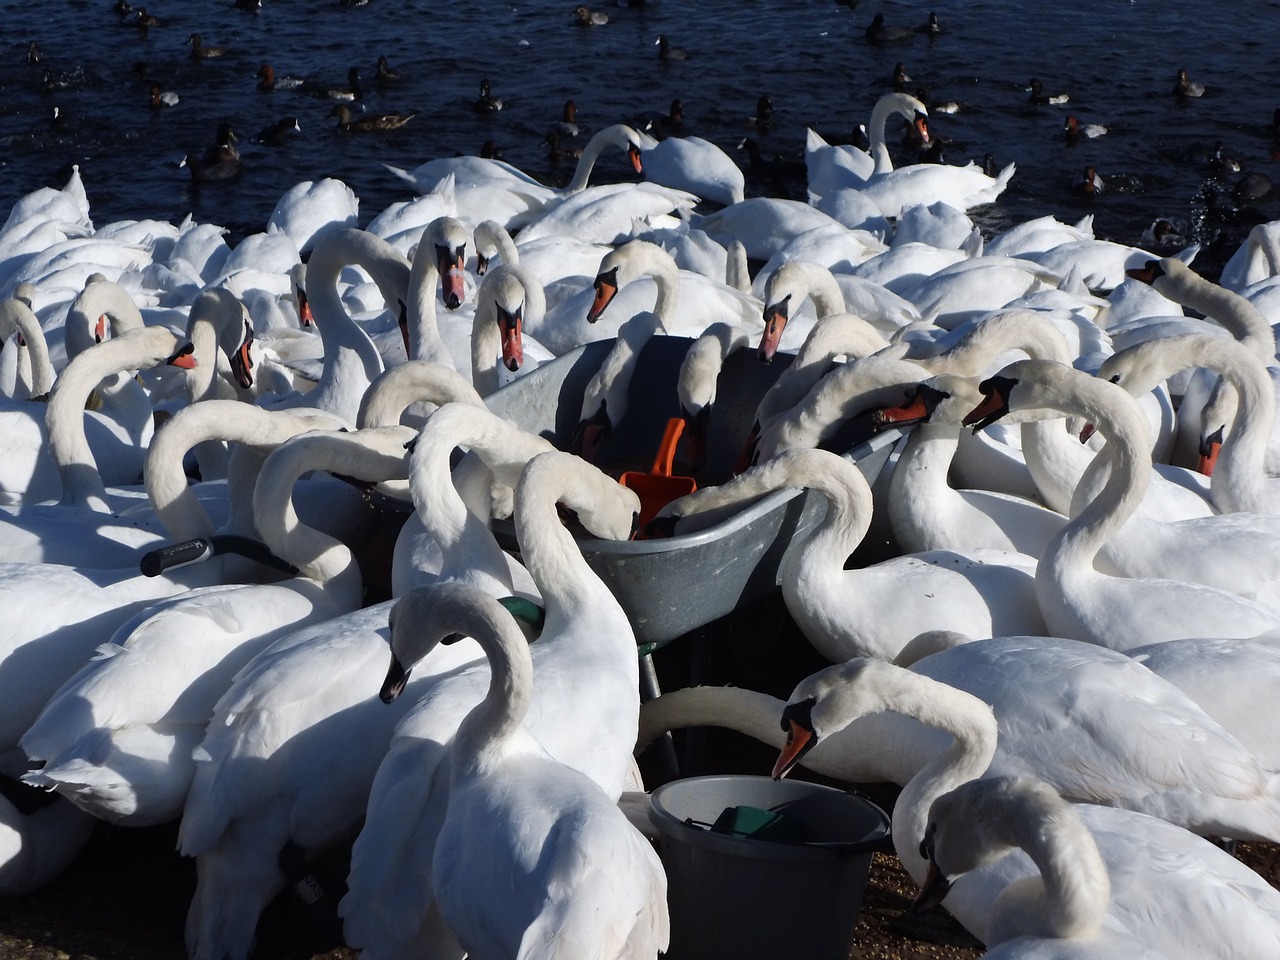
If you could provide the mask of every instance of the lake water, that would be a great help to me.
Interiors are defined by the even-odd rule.
[[[897,61],[934,101],[957,101],[959,113],[933,115],[931,130],[945,139],[944,161],[959,164],[991,153],[999,165],[1016,160],[1018,171],[1001,201],[976,215],[988,236],[1013,222],[1049,213],[1071,222],[1092,212],[1097,235],[1135,244],[1156,217],[1168,218],[1208,245],[1197,267],[1211,273],[1254,222],[1280,216],[1275,198],[1241,211],[1228,192],[1240,173],[1216,176],[1207,158],[1219,141],[1245,172],[1273,173],[1272,116],[1280,68],[1268,42],[1280,21],[1280,3],[1247,0],[1213,8],[1188,0],[1092,0],[1068,6],[991,0],[841,5],[832,0],[651,2],[638,7],[601,5],[610,21],[594,28],[575,25],[572,3],[516,4],[483,0],[453,6],[419,0],[371,0],[362,7],[343,7],[335,0],[265,0],[259,12],[241,11],[228,0],[213,4],[155,0],[149,10],[164,22],[143,32],[107,0],[66,0],[52,4],[4,3],[7,42],[0,68],[0,211],[39,185],[60,185],[72,163],[79,163],[96,225],[122,219],[194,219],[228,226],[231,241],[261,229],[280,195],[299,180],[340,177],[359,195],[362,226],[391,202],[413,196],[382,164],[411,168],[433,157],[478,152],[486,139],[496,142],[504,158],[535,175],[555,177],[543,139],[571,97],[585,135],[615,121],[643,123],[682,99],[686,132],[713,139],[748,167],[743,138],[753,135],[766,155],[800,161],[807,125],[835,140],[866,120],[877,97],[888,90]],[[321,96],[256,90],[258,67],[269,61],[279,74],[304,77],[320,90],[344,85],[349,67],[358,66],[369,111],[417,113],[404,129],[380,134],[341,134]],[[181,157],[204,149],[223,119],[240,135],[245,172],[237,181],[194,188]],[[863,33],[878,11],[889,25],[921,27],[932,9],[943,31],[877,47]],[[299,118],[302,134],[279,148],[252,143],[255,133],[288,114]],[[748,195],[803,194],[803,180],[748,176]],[[1067,113],[1108,128],[1106,136],[1069,145],[1061,131]],[[1071,98],[1065,105],[1033,105],[1026,88],[1032,75]],[[1071,190],[1086,164],[1096,167],[1108,189],[1087,201]],[[1208,88],[1202,98],[1180,101],[1170,93],[1179,66]],[[217,60],[193,61],[187,39],[194,32],[229,52]],[[631,178],[622,155],[604,155],[594,181]],[[749,126],[758,97],[773,100],[776,123],[766,132]],[[505,109],[482,115],[471,106],[485,77]],[[683,62],[660,62],[655,40],[663,32],[689,53]],[[148,101],[151,81],[180,95],[178,105],[153,112]],[[385,55],[402,79],[381,87],[373,81],[377,56]],[[41,63],[27,62],[30,41],[38,41]],[[67,118],[64,128],[51,123],[55,104]]]

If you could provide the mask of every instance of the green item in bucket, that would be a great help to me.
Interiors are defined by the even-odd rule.
[[[790,818],[779,812],[746,805],[740,805],[725,808],[712,825],[711,831],[756,840],[790,843],[804,843],[808,839],[801,823],[796,818]]]

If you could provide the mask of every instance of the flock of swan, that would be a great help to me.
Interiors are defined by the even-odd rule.
[[[21,895],[68,868],[99,820],[133,827],[179,821],[178,847],[198,868],[185,939],[194,960],[247,960],[259,915],[280,890],[305,878],[307,857],[345,843],[352,859],[340,912],[347,942],[371,958],[656,957],[671,939],[664,869],[650,840],[636,751],[671,729],[713,723],[778,747],[777,778],[799,765],[839,781],[899,783],[892,838],[925,903],[940,903],[1000,958],[1266,958],[1280,955],[1280,891],[1205,837],[1280,841],[1280,449],[1276,421],[1280,224],[1257,226],[1214,284],[1193,271],[1194,248],[1167,258],[1093,237],[1092,223],[1039,218],[985,239],[965,211],[998,198],[1015,172],[926,164],[893,168],[884,126],[928,116],[918,99],[895,92],[875,104],[868,152],[808,138],[811,203],[743,196],[741,170],[707,140],[650,137],[619,124],[595,135],[568,187],[553,190],[503,162],[463,156],[396,171],[415,191],[359,228],[354,194],[340,181],[303,182],[282,197],[265,230],[229,247],[217,225],[131,220],[95,227],[79,176],[21,199],[0,231],[0,594],[0,775],[44,792],[36,806],[0,798],[0,895]],[[632,537],[641,499],[594,461],[629,409],[653,403],[631,388],[638,357],[654,335],[690,338],[678,388],[690,465],[703,462],[725,358],[744,349],[784,369],[759,401],[733,473],[663,506],[648,534],[697,532],[772,490],[806,487],[827,502],[824,518],[794,541],[778,572],[784,604],[806,638],[833,665],[801,682],[787,700],[746,688],[690,687],[641,701],[636,639],[628,613],[586,561],[562,514],[595,538]],[[593,339],[612,341],[561,449],[485,404],[513,380]],[[392,598],[372,603],[360,564],[372,501],[397,503],[407,518],[384,557]],[[874,429],[913,424],[874,483],[831,445],[850,420]],[[604,149],[626,150],[644,182],[590,185],[593,163]],[[846,561],[873,529],[895,555],[846,570]],[[520,552],[502,550],[489,520],[512,516]]]

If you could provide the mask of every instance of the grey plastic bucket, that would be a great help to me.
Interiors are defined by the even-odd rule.
[[[768,777],[729,775],[676,780],[658,788],[651,794],[649,816],[659,833],[659,852],[667,873],[671,931],[670,960],[772,960],[789,957],[810,960],[847,960],[874,849],[889,835],[889,818],[882,809],[862,798],[828,786],[793,780],[775,781]],[[708,830],[728,808],[745,807],[778,813],[803,833],[809,842],[775,842]]]

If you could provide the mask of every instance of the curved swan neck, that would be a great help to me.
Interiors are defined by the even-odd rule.
[[[911,120],[917,112],[927,116],[928,111],[918,99],[902,93],[891,93],[881,97],[874,106],[868,128],[869,150],[874,162],[873,176],[891,171],[893,166],[885,140],[885,129],[888,118],[894,113],[898,113]]]
[[[948,825],[947,829],[964,830],[967,843],[976,837],[978,858],[986,862],[997,858],[1007,849],[1015,847],[1027,852],[1040,874],[1016,880],[1001,892],[992,907],[986,938],[992,945],[1020,936],[1067,939],[1090,937],[1100,929],[1111,899],[1110,877],[1093,837],[1072,805],[1063,800],[1049,785],[1029,778],[999,777],[966,785],[938,804],[945,809],[962,800],[972,806],[968,814],[980,823]]]
[[[749,337],[740,327],[724,322],[716,322],[707,328],[691,345],[680,365],[677,386],[677,393],[685,416],[695,416],[715,401],[719,375],[728,356],[736,350],[749,345]]]
[[[697,726],[711,726],[726,727],[751,737],[776,749],[781,749],[786,739],[778,721],[786,704],[775,697],[744,688],[708,686],[675,689],[641,705],[637,750],[641,750],[658,737],[669,731]]]
[[[1128,394],[1141,394],[1180,370],[1201,366],[1219,372],[1235,392],[1238,410],[1229,435],[1224,443],[1210,489],[1214,504],[1220,512],[1270,512],[1264,481],[1266,448],[1275,419],[1275,392],[1269,373],[1248,345],[1218,335],[1184,334],[1158,338],[1122,350],[1104,361],[1098,377],[1120,376]]]
[[[337,284],[340,271],[349,264],[357,264],[367,271],[381,290],[388,308],[394,310],[407,298],[410,267],[404,257],[389,244],[366,231],[346,228],[325,234],[314,248],[307,266],[307,294],[324,346],[324,371],[318,385],[308,396],[307,405],[327,410],[354,424],[358,411],[359,400],[369,385],[383,370],[381,356],[370,339],[346,311],[338,294]]]
[[[143,328],[103,342],[83,352],[68,364],[54,386],[45,416],[51,451],[62,479],[64,504],[88,507],[101,512],[111,512],[106,500],[106,491],[85,434],[84,411],[89,395],[104,378],[123,371],[149,368],[163,362],[175,353],[180,342],[171,332],[162,328]]]
[[[1019,349],[1032,358],[1070,363],[1072,358],[1066,339],[1053,324],[1036,311],[1024,310],[1011,310],[993,316],[978,324],[950,348],[934,357],[920,359],[919,364],[936,375],[945,373],[966,376],[982,376],[990,372],[990,363],[1004,351]]]
[[[585,145],[576,167],[574,175],[561,193],[568,195],[583,190],[587,185],[597,159],[606,147],[615,146],[626,151],[632,143],[639,147],[639,136],[633,128],[622,124],[616,124],[599,130]]]
[[[818,318],[845,312],[844,295],[830,270],[821,265],[807,261],[796,260],[784,263],[771,275],[767,286],[765,299],[767,305],[772,305],[789,296],[793,302],[791,310],[793,316],[806,297],[811,300]]]
[[[10,299],[0,303],[0,338],[8,338],[14,330],[19,333],[28,351],[32,371],[31,395],[38,397],[48,394],[54,385],[55,373],[49,355],[46,338],[37,318],[29,305],[22,300]]]
[[[182,464],[185,453],[195,445],[208,440],[221,440],[253,448],[264,455],[289,438],[303,431],[319,427],[324,416],[303,411],[270,411],[234,400],[207,400],[179,410],[154,435],[144,460],[143,473],[148,496],[157,516],[173,538],[178,541],[213,535],[213,524],[188,483]],[[232,490],[233,515],[237,512],[236,492]]]
[[[68,358],[72,359],[97,342],[95,332],[99,318],[106,318],[112,337],[144,327],[144,320],[137,306],[123,287],[95,274],[71,304],[64,325]]]
[[[481,405],[450,403],[437,410],[423,427],[411,458],[410,491],[417,511],[427,529],[435,536],[445,554],[447,563],[451,550],[463,540],[469,524],[481,522],[465,508],[463,501],[454,488],[450,464],[453,450],[459,445],[467,446],[501,482],[514,486],[525,463],[534,456],[554,449],[550,443],[513,426]],[[498,569],[498,546],[485,527],[476,542],[484,545],[493,569]]]
[[[485,771],[502,758],[508,741],[517,734],[532,701],[534,673],[528,644],[511,615],[494,599],[476,588],[459,583],[444,583],[412,590],[392,609],[392,649],[402,664],[410,667],[433,649],[438,642],[452,632],[473,637],[489,659],[490,681],[485,697],[464,717],[453,739],[450,779],[455,780]]]
[[[361,593],[360,571],[350,550],[341,542],[300,522],[292,503],[292,490],[297,479],[310,470],[326,470],[372,482],[408,477],[408,455],[403,445],[414,435],[408,428],[389,427],[363,430],[357,433],[315,432],[299,435],[280,445],[265,461],[254,495],[254,514],[262,537],[275,554],[298,567],[300,575],[331,585],[334,590],[349,591],[357,603]]]
[[[995,753],[999,728],[991,707],[971,694],[880,660],[857,658],[815,673],[798,684],[789,701],[792,705],[810,699],[813,734],[824,737],[844,728],[858,718],[871,714],[890,712],[902,714],[953,736],[952,744],[925,764],[904,788],[893,808],[892,834],[900,859],[917,883],[924,880],[926,864],[919,851],[933,801],[942,794],[983,774]]]
[[[650,276],[655,282],[657,290],[654,312],[664,323],[673,317],[679,298],[679,270],[672,256],[656,244],[642,240],[632,240],[604,257],[600,265],[600,274],[618,267],[618,289],[641,276]]]
[[[1170,297],[1179,303],[1214,319],[1266,363],[1274,363],[1276,352],[1275,334],[1265,316],[1245,297],[1205,279],[1179,260],[1167,258],[1159,262],[1164,273],[1153,285],[1159,293]]]
[[[452,773],[454,777],[471,769],[482,769],[500,757],[506,742],[519,729],[532,701],[533,667],[528,645],[510,616],[495,602],[488,610],[487,622],[473,624],[467,632],[477,640],[490,663],[490,685],[482,702],[470,712],[460,725],[455,738]]]
[[[429,360],[411,360],[385,371],[371,386],[362,399],[356,423],[362,428],[398,425],[403,412],[414,403],[424,401],[440,405],[452,402],[460,402],[482,407],[483,400],[471,384],[449,365]]]
[[[612,599],[607,588],[585,560],[573,537],[561,522],[556,505],[559,501],[578,510],[610,504],[613,498],[624,498],[638,513],[638,500],[632,492],[574,455],[554,451],[537,455],[526,465],[515,488],[514,517],[517,536],[525,566],[541,591],[545,604],[547,622],[544,631],[559,632],[576,611],[584,607],[598,608],[606,596]],[[616,601],[611,603],[621,613]]]
[[[1092,566],[1093,558],[1114,532],[1130,518],[1145,495],[1152,474],[1146,420],[1136,402],[1122,388],[1057,362],[1033,360],[1015,362],[1004,369],[1019,382],[1010,397],[1011,410],[1049,409],[1085,418],[1108,440],[1104,452],[1110,472],[1100,492],[1056,534],[1042,558],[1043,562],[1052,556],[1062,563],[1087,568]]]
[[[190,402],[216,398],[218,388],[218,373],[226,358],[236,350],[242,338],[245,308],[231,291],[221,288],[203,290],[193,301],[189,312],[186,336],[193,344],[198,361],[197,369],[189,376],[188,386]]]
[[[519,251],[510,234],[504,226],[496,221],[486,220],[477,225],[474,232],[474,239],[477,255],[490,262],[494,256],[499,257],[502,265],[513,266],[519,264]]]

